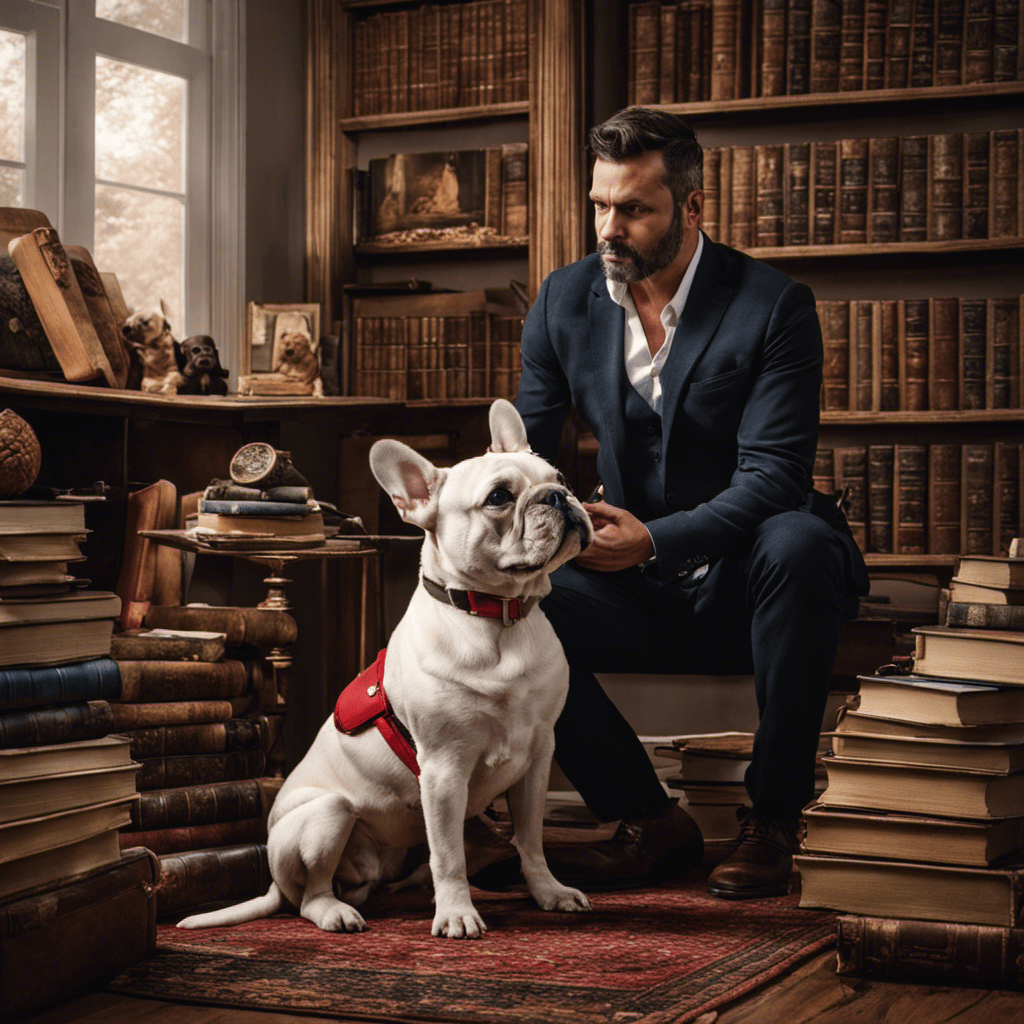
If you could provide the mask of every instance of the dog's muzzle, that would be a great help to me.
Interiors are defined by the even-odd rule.
[[[539,499],[536,503],[549,505],[562,514],[567,527],[577,530],[580,536],[581,544],[581,550],[588,545],[587,528],[587,520],[584,514],[577,510],[569,501],[567,492],[559,488],[555,488]]]

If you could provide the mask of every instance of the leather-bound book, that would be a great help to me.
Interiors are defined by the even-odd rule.
[[[887,89],[898,89],[907,88],[909,81],[909,72],[913,0],[890,0],[885,49],[885,80],[884,84]]]
[[[992,172],[991,195],[990,238],[1012,237],[1021,234],[1024,229],[1021,224],[1022,210],[1019,194],[1020,177],[1019,160],[1021,145],[1021,130],[1012,128],[992,131],[990,156]]]
[[[868,513],[867,464],[867,448],[863,446],[835,448],[835,456],[836,488],[844,491],[846,495],[844,510],[852,534],[861,551],[866,553],[869,549],[867,533]]]
[[[896,445],[895,449],[894,470],[894,550],[896,554],[927,554],[927,481],[928,453],[926,445]]]
[[[876,90],[884,88],[886,84],[886,45],[888,32],[889,12],[888,0],[865,0],[864,67],[864,80],[863,89],[868,90]]]
[[[650,105],[658,102],[660,76],[659,71],[660,43],[659,39],[660,17],[660,3],[639,3],[630,6],[630,22],[632,29],[632,44],[634,72],[633,86],[634,102],[638,105]]]
[[[934,84],[935,29],[934,16],[935,0],[914,0],[910,46],[909,87],[928,87]]]
[[[961,459],[960,444],[931,444],[929,448],[928,489],[928,552],[932,554],[954,554],[960,551],[961,534],[960,523],[960,463]]]
[[[988,376],[986,407],[993,409],[1021,407],[1021,370],[1024,353],[1021,348],[1020,315],[1020,301],[1018,297],[988,299],[987,317],[989,346],[987,354]]]
[[[88,701],[79,701],[59,706],[6,712],[0,713],[0,745],[2,749],[58,744],[106,736],[115,730],[111,704],[104,700]]]
[[[754,148],[750,146],[731,146],[732,158],[732,178],[729,244],[733,247],[742,249],[751,247],[754,240],[754,189],[755,185]]]
[[[149,831],[208,824],[245,818],[266,817],[283,779],[260,777],[250,779],[210,783],[187,787],[168,788],[142,792],[131,808],[132,824],[126,831]]]
[[[241,696],[249,688],[250,678],[247,663],[235,659],[211,663],[155,661],[132,661],[119,663],[122,679],[122,692],[118,700],[125,703],[140,702],[218,700]]]
[[[225,633],[228,645],[244,644],[259,647],[274,647],[293,643],[297,637],[297,626],[293,617],[286,612],[274,609],[201,605],[152,606],[147,614],[145,625],[152,628],[187,629],[207,630]]]
[[[0,711],[16,710],[92,700],[114,701],[120,697],[122,690],[122,679],[116,662],[105,657],[65,665],[25,668],[0,669]]]
[[[839,209],[838,242],[842,244],[857,244],[867,242],[867,228],[869,145],[869,139],[842,139],[839,144]]]
[[[992,511],[994,554],[1007,555],[1012,540],[1021,534],[1021,504],[1022,496],[1020,492],[1021,470],[1021,446],[1016,442],[996,441],[993,446],[993,506]]]
[[[109,978],[154,953],[156,932],[156,885],[160,872],[157,858],[145,848],[134,847],[124,851],[120,861],[53,884],[17,894],[0,902],[0,1019],[13,1020],[66,999]]]
[[[966,554],[993,555],[993,522],[992,517],[994,453],[992,444],[963,444],[962,448],[961,493],[962,551]]]
[[[994,0],[994,17],[992,17],[992,80],[997,82],[1016,81],[1024,76],[1024,47],[1019,46],[1019,6],[1017,0]]]
[[[426,4],[418,11],[420,27],[420,43],[417,60],[419,72],[419,78],[415,94],[418,110],[431,110],[439,107],[438,98],[440,63],[440,10],[437,4]]]
[[[223,723],[160,726],[123,731],[131,739],[131,756],[136,760],[148,758],[255,749],[267,749],[268,723],[265,716],[255,716],[248,718],[236,718]]]
[[[705,196],[702,219],[702,227],[706,234],[714,241],[721,241],[720,224],[720,185],[721,151],[718,147],[709,147],[704,150],[704,157],[703,176]]]
[[[962,299],[960,303],[961,311],[960,340],[960,408],[966,410],[985,409],[987,394],[988,306],[986,299]]]
[[[867,240],[874,243],[885,243],[898,241],[899,229],[899,137],[891,136],[870,139],[868,143],[869,178],[868,189]]]
[[[934,85],[939,86],[959,85],[963,80],[963,66],[965,0],[936,0],[935,61],[935,74]]]
[[[243,843],[261,843],[266,841],[266,831],[259,818],[251,818],[207,824],[121,834],[119,838],[122,849],[135,845],[142,845],[156,854],[161,855],[226,846]]]
[[[529,41],[527,0],[511,0],[507,5],[508,14],[507,18],[510,71],[510,92],[509,99],[513,101],[525,101],[529,99]]]
[[[121,730],[166,726],[226,722],[234,716],[233,704],[227,700],[199,700],[195,701],[172,701],[153,703],[111,703],[111,711],[115,728]]]
[[[929,197],[928,240],[955,240],[963,237],[964,149],[964,135],[957,133],[935,134],[930,137],[928,193]]]
[[[867,470],[868,492],[868,550],[873,553],[893,553],[893,497],[894,447],[890,445],[870,445],[868,449]]]
[[[728,245],[731,237],[732,209],[733,201],[732,188],[733,147],[727,146],[720,148],[719,188],[719,233],[716,240]]]
[[[787,143],[784,150],[785,155],[784,178],[784,230],[783,245],[810,245],[810,143]]]
[[[923,241],[928,239],[928,199],[929,195],[928,162],[929,137],[922,135],[901,138],[900,169],[900,204],[899,241]]]
[[[691,38],[693,30],[693,7],[700,7],[700,0],[682,0],[677,6],[675,22],[675,88],[676,102],[687,102],[698,97],[691,96],[691,85],[692,73],[691,62],[694,56]],[[699,76],[696,83],[699,85]]]
[[[830,448],[819,448],[816,452],[812,470],[812,480],[814,489],[822,494],[831,495],[835,489],[835,467],[834,450]]]
[[[965,135],[965,169],[963,227],[963,237],[978,239],[989,237],[989,209],[990,201],[989,190],[991,173],[990,166],[990,132],[973,132]]]
[[[712,47],[711,51],[710,100],[727,100],[737,98],[736,87],[737,56],[735,43],[741,8],[739,0],[712,0],[711,6],[712,16]]]
[[[141,760],[137,781],[138,792],[156,789],[164,789],[207,784],[215,782],[255,778],[264,774],[266,767],[266,752],[262,750],[248,750],[217,753],[199,754],[160,758],[149,758]]]
[[[811,162],[811,245],[831,245],[837,240],[837,203],[839,188],[839,154],[838,143],[833,141],[816,141],[811,144],[810,158]]]
[[[821,398],[821,408],[825,411],[846,411],[850,404],[850,370],[849,363],[850,331],[850,303],[845,300],[819,300],[817,306],[821,327],[823,347],[823,378]]]
[[[786,0],[764,0],[761,6],[762,55],[760,69],[760,96],[780,96],[785,94],[786,76]]]
[[[901,409],[909,411],[920,411],[928,408],[929,303],[927,299],[900,300],[900,375]]]
[[[665,104],[677,102],[676,88],[677,70],[677,34],[676,30],[677,8],[676,4],[662,4],[660,11],[659,62],[659,85],[658,102]]]
[[[120,330],[124,323],[119,323],[113,310],[102,279],[88,250],[83,246],[67,245],[65,249],[95,330],[112,369],[116,386],[123,389],[127,384],[129,372],[129,356],[126,340]]]
[[[846,0],[841,6],[841,19],[838,88],[841,92],[861,91],[865,88],[866,0]]]
[[[846,976],[940,986],[961,985],[986,989],[1024,989],[1024,928],[840,914],[837,923],[837,973]]]
[[[501,146],[502,187],[503,202],[502,235],[509,238],[522,238],[528,235],[528,170],[529,156],[527,143],[506,143]]]
[[[875,339],[877,302],[870,300],[852,300],[851,305],[850,327],[851,331],[850,348],[850,408],[859,411],[870,411],[879,409],[878,395],[880,391],[880,383],[875,362]]]
[[[755,235],[754,244],[759,247],[773,247],[782,246],[784,242],[784,147],[780,145],[755,145],[754,150],[756,192]]]
[[[879,408],[883,411],[894,411],[900,409],[900,324],[901,318],[898,300],[880,300],[880,322],[878,357],[875,364],[879,367]]]
[[[834,0],[813,0],[812,7],[809,91],[814,93],[839,91],[841,35],[843,4]]]
[[[959,352],[960,348],[959,329],[960,323],[959,302],[958,298],[934,298],[930,302],[930,323],[928,361],[928,409],[944,411],[959,409]]]
[[[160,879],[155,892],[158,917],[169,917],[213,902],[233,902],[265,894],[271,882],[265,844],[248,843],[217,848],[165,855],[160,858]]]
[[[809,90],[811,37],[812,0],[789,0],[787,8],[786,47],[786,95],[806,94]]]
[[[690,17],[690,45],[689,96],[690,100],[706,100],[710,94],[712,18],[712,0],[691,0]]]

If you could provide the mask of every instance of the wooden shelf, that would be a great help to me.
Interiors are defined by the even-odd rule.
[[[929,554],[918,555],[866,553],[864,557],[867,568],[891,568],[895,567],[922,568],[954,568],[960,555],[956,554],[943,555]]]
[[[529,116],[529,101],[518,101],[477,106],[401,112],[341,118],[340,127],[343,132],[352,133],[398,129],[422,126],[442,126],[454,121],[467,122],[478,120],[508,119]]]
[[[821,425],[833,426],[892,426],[901,427],[913,425],[982,423],[986,424],[1012,422],[1024,423],[1024,409],[987,409],[983,410],[959,410],[949,411],[933,410],[911,411],[822,411],[820,418]]]
[[[1024,238],[1016,237],[986,239],[963,239],[934,241],[870,243],[765,247],[749,247],[742,250],[750,257],[765,260],[821,260],[835,257],[872,259],[877,261],[880,257],[914,255],[928,256],[954,254],[1012,254],[1018,256],[1024,253]]]
[[[463,243],[453,243],[449,241],[433,241],[399,246],[387,245],[370,242],[359,243],[354,249],[359,256],[385,256],[397,254],[436,253],[451,253],[455,254],[470,253],[523,253],[528,251],[528,243],[505,240],[498,240],[487,242],[479,242],[467,241]]]
[[[777,120],[804,117],[809,113],[840,108],[845,115],[878,110],[888,114],[898,107],[901,114],[908,110],[946,103],[951,100],[991,104],[998,101],[1012,102],[1024,95],[1024,82],[1000,82],[996,83],[976,83],[966,85],[834,92],[765,97],[749,97],[731,100],[660,104],[662,108],[684,116],[690,120],[720,123],[727,122],[737,114],[762,114],[767,119]]]

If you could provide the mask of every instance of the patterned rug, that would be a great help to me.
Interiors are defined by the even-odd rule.
[[[591,896],[591,914],[567,915],[540,912],[526,894],[473,893],[489,931],[480,941],[450,941],[430,936],[431,907],[425,891],[406,892],[363,906],[370,931],[348,935],[325,934],[304,920],[284,915],[231,928],[188,931],[161,924],[156,955],[114,979],[107,988],[125,995],[291,1013],[321,1014],[344,1020],[466,1024],[682,1024],[751,992],[834,944],[835,915],[796,909],[797,896],[736,903],[707,897],[703,878],[651,889]]]

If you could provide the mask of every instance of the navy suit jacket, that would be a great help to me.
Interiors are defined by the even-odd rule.
[[[647,522],[657,553],[657,578],[668,583],[699,562],[712,561],[748,545],[757,526],[772,515],[807,506],[817,442],[823,353],[820,327],[811,290],[771,267],[705,237],[703,252],[661,376],[665,515]],[[600,444],[597,467],[608,503],[629,509],[629,453],[626,449],[625,389],[631,387],[624,366],[624,310],[610,298],[599,257],[593,254],[548,276],[525,322],[522,339],[522,378],[516,402],[534,450],[553,462],[569,407],[573,404]]]

